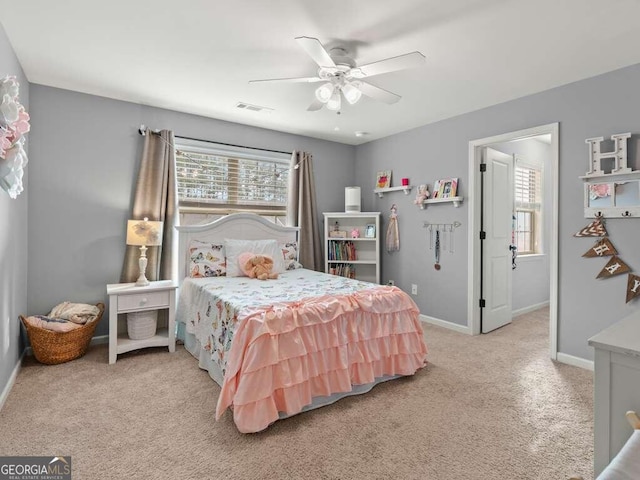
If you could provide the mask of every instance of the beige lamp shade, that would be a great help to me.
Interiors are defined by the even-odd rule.
[[[127,227],[126,245],[145,246],[158,246],[162,244],[162,232],[163,222],[157,221],[149,221],[146,217],[142,220],[128,220]]]

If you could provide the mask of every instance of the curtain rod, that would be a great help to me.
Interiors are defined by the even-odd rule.
[[[201,139],[196,138],[177,135],[174,135],[175,138],[197,141],[227,146],[257,150],[275,153],[280,153],[290,155],[294,152],[281,151],[240,145]],[[145,125],[141,125],[138,131],[140,135],[145,136],[146,132],[146,128]],[[153,133],[158,134],[160,130],[156,130],[148,129]]]

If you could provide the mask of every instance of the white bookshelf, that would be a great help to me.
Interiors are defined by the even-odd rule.
[[[350,265],[355,271],[355,279],[375,283],[380,283],[380,212],[324,212],[325,272],[332,273],[341,269],[345,269],[344,265]],[[334,255],[337,249],[355,251],[355,258],[348,258],[344,255]],[[331,236],[331,232],[335,230],[335,222],[338,222],[340,231],[346,232],[346,238]],[[373,225],[375,232],[373,237],[365,237],[365,231],[368,225]],[[351,231],[357,228],[360,234],[360,238],[351,238]]]

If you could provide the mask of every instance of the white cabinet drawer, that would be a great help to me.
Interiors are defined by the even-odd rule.
[[[170,294],[168,291],[163,291],[159,292],[142,293],[129,295],[118,295],[118,312],[124,311],[148,308],[168,307]]]

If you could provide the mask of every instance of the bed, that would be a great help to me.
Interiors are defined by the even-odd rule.
[[[181,279],[176,317],[178,337],[198,362],[221,387],[216,412],[217,421],[229,407],[238,430],[245,433],[261,431],[277,420],[334,402],[346,396],[369,392],[377,383],[413,374],[425,365],[427,353],[417,307],[408,295],[396,287],[373,284],[304,269],[297,262],[297,228],[279,226],[254,214],[241,213],[229,215],[206,225],[179,226],[179,270]],[[278,279],[260,280],[237,275],[237,252],[258,245],[269,253],[275,243],[281,258],[273,265],[281,271]]]

